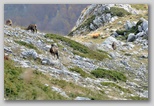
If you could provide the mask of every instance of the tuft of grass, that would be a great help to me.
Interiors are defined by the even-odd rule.
[[[132,97],[128,97],[128,99],[137,100],[148,100],[148,98],[141,97],[137,96],[130,96]]]
[[[18,41],[16,40],[14,41],[20,45],[24,46],[28,48],[36,50],[38,52],[40,51],[32,44],[27,43],[23,41]]]
[[[115,7],[111,7],[110,10],[106,10],[103,12],[107,13],[111,13],[112,16],[124,17],[126,15],[131,15],[131,13],[130,13],[124,9],[123,8]]]
[[[46,34],[45,37],[48,38],[55,40],[60,40],[64,42],[69,46],[72,48],[73,48],[74,52],[73,50],[74,54],[77,54],[81,56],[91,58],[91,59],[102,60],[106,58],[109,58],[108,54],[106,52],[102,52],[91,50],[87,47],[75,41],[70,39],[63,36],[58,35],[54,34]]]
[[[70,72],[71,71],[79,73],[82,77],[87,78],[88,77],[93,78],[93,76],[91,74],[87,73],[80,68],[81,67],[75,66],[77,67],[69,68]]]
[[[24,70],[24,69],[19,67],[15,67],[14,62],[10,60],[8,61],[4,61],[4,97],[8,100],[66,100],[68,99],[55,92],[50,89],[52,88],[46,86],[39,81],[38,82],[38,77],[42,76],[41,77],[43,78],[43,74],[42,73],[37,71],[31,72],[31,77],[29,80],[29,75],[25,78],[26,77],[21,77],[25,71]],[[30,69],[29,71],[31,71]]]
[[[106,86],[118,88],[120,90],[124,92],[130,93],[132,92],[128,89],[122,87],[114,83],[110,82],[102,82],[101,85]]]
[[[91,70],[91,74],[95,76],[97,78],[106,78],[110,80],[116,81],[120,80],[118,81],[122,81],[126,82],[126,78],[127,79],[125,75],[121,72],[117,71],[109,70],[98,68],[96,69],[92,71]]]

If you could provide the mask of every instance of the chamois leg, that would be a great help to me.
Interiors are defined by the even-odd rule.
[[[57,57],[58,60],[59,58],[59,57],[58,53],[56,53]]]

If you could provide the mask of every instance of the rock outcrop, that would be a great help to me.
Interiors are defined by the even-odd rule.
[[[128,4],[93,4],[89,6],[82,11],[80,16],[77,21],[76,24],[69,35],[74,36],[72,35],[76,35],[85,34],[85,32],[89,32],[89,30],[95,30],[102,26],[103,26],[116,20],[117,18],[118,20],[118,16],[114,15],[113,14],[112,10],[110,9],[113,8],[113,10],[119,8],[124,10],[122,11],[125,11],[131,14],[138,14],[138,11],[133,8]],[[126,27],[132,27],[132,25],[128,22]],[[87,20],[89,21],[86,21]]]

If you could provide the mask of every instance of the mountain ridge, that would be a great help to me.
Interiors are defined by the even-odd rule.
[[[26,27],[30,24],[37,24],[39,30],[41,31],[60,34],[65,35],[69,32],[75,23],[77,19],[80,14],[81,10],[89,4],[5,4],[4,7],[4,20],[10,19],[12,20],[14,25],[19,26]]]

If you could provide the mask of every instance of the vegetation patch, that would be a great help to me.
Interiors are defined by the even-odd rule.
[[[115,7],[111,7],[110,10],[106,10],[103,12],[107,13],[111,13],[112,17],[114,16],[123,17],[126,15],[131,15],[131,13],[130,13],[124,9],[123,8]]]
[[[74,53],[84,57],[87,57],[93,59],[99,60],[103,60],[105,58],[109,58],[108,54],[104,52],[105,53],[102,52],[91,50],[87,47],[75,41],[70,39],[63,36],[58,35],[54,34],[46,34],[45,37],[48,38],[55,40],[60,40],[64,42],[69,46],[73,48],[74,52],[73,50]]]
[[[136,9],[139,10],[147,10],[148,5],[144,4],[131,4],[131,7]]]
[[[36,50],[38,52],[40,51],[32,44],[27,43],[23,41],[18,41],[16,40],[14,41],[20,45],[27,47],[27,48]]]
[[[148,100],[148,98],[146,98],[138,96],[130,96],[132,97],[128,97],[128,99],[135,100]]]
[[[75,66],[77,67],[69,68],[70,72],[71,71],[79,73],[82,77],[87,78],[88,77],[92,78],[93,76],[92,75],[87,73],[80,68],[81,67]]]
[[[42,76],[41,77],[43,78],[44,77],[42,73],[37,71],[31,70],[27,70],[32,74],[28,75],[25,75],[25,77],[22,76],[25,71],[24,69],[19,67],[15,67],[14,62],[10,60],[5,60],[4,63],[4,95],[5,99],[10,100],[64,100],[68,99],[55,92],[51,90],[51,88],[46,86],[39,81],[38,82],[38,77]],[[29,77],[30,76],[32,77]]]
[[[124,92],[130,93],[132,92],[128,89],[122,87],[114,83],[110,82],[102,82],[101,84],[104,86],[114,87]]]
[[[54,85],[54,86],[58,86],[58,88],[62,88],[70,98],[74,99],[78,96],[87,97],[91,99],[92,100],[109,100],[109,99],[103,92],[105,91],[98,91],[86,88],[87,87],[84,87],[77,85],[72,82],[68,82],[64,80],[52,79],[50,83]]]
[[[109,70],[98,68],[96,69],[92,71],[91,70],[91,74],[95,76],[97,78],[106,78],[110,80],[116,81],[120,80],[118,81],[122,81],[126,82],[126,78],[127,79],[125,75],[121,72],[117,71]]]

